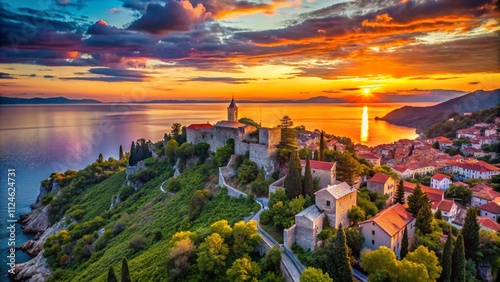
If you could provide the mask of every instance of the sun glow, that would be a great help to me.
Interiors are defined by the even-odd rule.
[[[370,94],[370,89],[368,88],[364,88],[363,91],[363,95],[367,96],[368,95]]]

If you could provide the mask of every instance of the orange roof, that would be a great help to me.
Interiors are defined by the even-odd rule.
[[[358,156],[365,159],[370,160],[379,160],[380,158],[381,157],[372,154],[366,153],[362,153],[364,154],[359,154]]]
[[[493,202],[489,202],[482,205],[478,206],[478,209],[482,210],[495,214],[500,214],[500,205],[492,201]]]
[[[367,220],[360,223],[360,225],[367,223],[375,223],[389,235],[392,237],[395,234],[399,232],[409,223],[414,219],[413,215],[406,210],[401,204],[398,203],[388,208],[383,210],[377,214],[373,217]]]
[[[395,166],[391,168],[401,173],[404,173],[407,169],[407,167],[403,166]]]
[[[369,179],[370,182],[381,183],[386,183],[389,178],[391,178],[391,176],[383,173],[376,173],[373,177]]]
[[[500,224],[496,222],[490,218],[489,217],[485,217],[479,216],[478,219],[479,224],[482,226],[486,228],[497,232],[500,231]]]
[[[454,204],[454,201],[445,199],[446,200],[441,201],[438,207],[439,210],[447,212],[450,212]]]
[[[482,161],[478,161],[480,162],[472,163],[461,163],[457,162],[453,164],[453,166],[462,167],[460,168],[467,169],[481,172],[498,171],[500,170],[500,169],[492,165]]]
[[[477,184],[473,187],[470,189],[473,191],[490,190],[493,190],[493,188],[485,184],[481,183]]]
[[[312,169],[325,170],[330,170],[333,168],[334,164],[335,163],[330,162],[318,161],[314,160],[310,160],[310,164]],[[304,167],[306,166],[306,160],[301,160],[301,166]]]
[[[477,198],[484,199],[490,201],[494,200],[495,198],[500,197],[500,192],[497,192],[492,189],[486,189],[476,190],[470,189],[473,190],[472,196]],[[476,184],[475,188],[477,186]]]
[[[444,191],[439,189],[429,187],[424,185],[420,185],[422,192],[426,194],[432,203],[433,202],[439,202],[443,200],[444,198]],[[417,184],[405,181],[403,183],[405,190],[405,192],[409,193],[413,193],[413,191],[416,187],[416,185]]]
[[[446,178],[451,179],[450,176],[438,173],[434,175],[433,174],[432,179],[438,180],[436,181],[441,181]]]
[[[207,123],[203,124],[192,124],[187,127],[187,129],[195,130],[206,129],[211,129],[214,127],[211,124]]]
[[[465,183],[460,181],[456,181],[456,182],[451,183],[456,186],[462,186],[469,187],[469,185]]]

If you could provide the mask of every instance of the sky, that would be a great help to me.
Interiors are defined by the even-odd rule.
[[[77,99],[86,98],[120,102],[162,99],[228,99],[233,96],[238,99],[302,99],[317,96],[340,97],[347,96],[360,101],[383,101],[402,96],[413,97],[419,101],[442,100],[480,89],[489,90],[500,88],[500,41],[498,37],[500,12],[496,0],[335,0],[331,1],[309,0],[69,0],[2,0],[0,10],[0,92],[2,96],[31,98],[64,96]]]

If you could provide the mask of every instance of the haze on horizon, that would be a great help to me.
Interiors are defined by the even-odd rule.
[[[233,95],[245,100],[274,99],[304,99],[316,96],[340,97],[345,96],[359,97],[359,101],[382,101],[391,95],[418,95],[446,100],[477,89],[489,90],[500,88],[499,57],[500,43],[498,39],[500,11],[493,0],[442,0],[438,1],[410,0],[335,0],[331,1],[271,0],[260,1],[244,0],[122,0],[96,1],[74,0],[3,1],[0,10],[0,33],[3,39],[0,49],[0,83],[3,96],[27,98],[64,96],[77,99],[88,98],[103,101],[139,101],[161,99],[227,99]]]

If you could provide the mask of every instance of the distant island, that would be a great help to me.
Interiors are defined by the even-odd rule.
[[[65,97],[60,97],[42,98],[38,97],[32,98],[24,98],[4,97],[0,97],[0,104],[96,104],[103,103],[99,101],[91,99],[69,99]]]
[[[454,113],[459,114],[469,113],[490,108],[500,104],[500,89],[495,89],[497,90],[487,91],[479,90],[447,101],[433,106],[423,107],[406,106],[392,111],[381,118],[376,117],[377,120],[383,120],[396,125],[416,128],[418,134],[419,133],[423,132],[434,124],[446,118]]]

